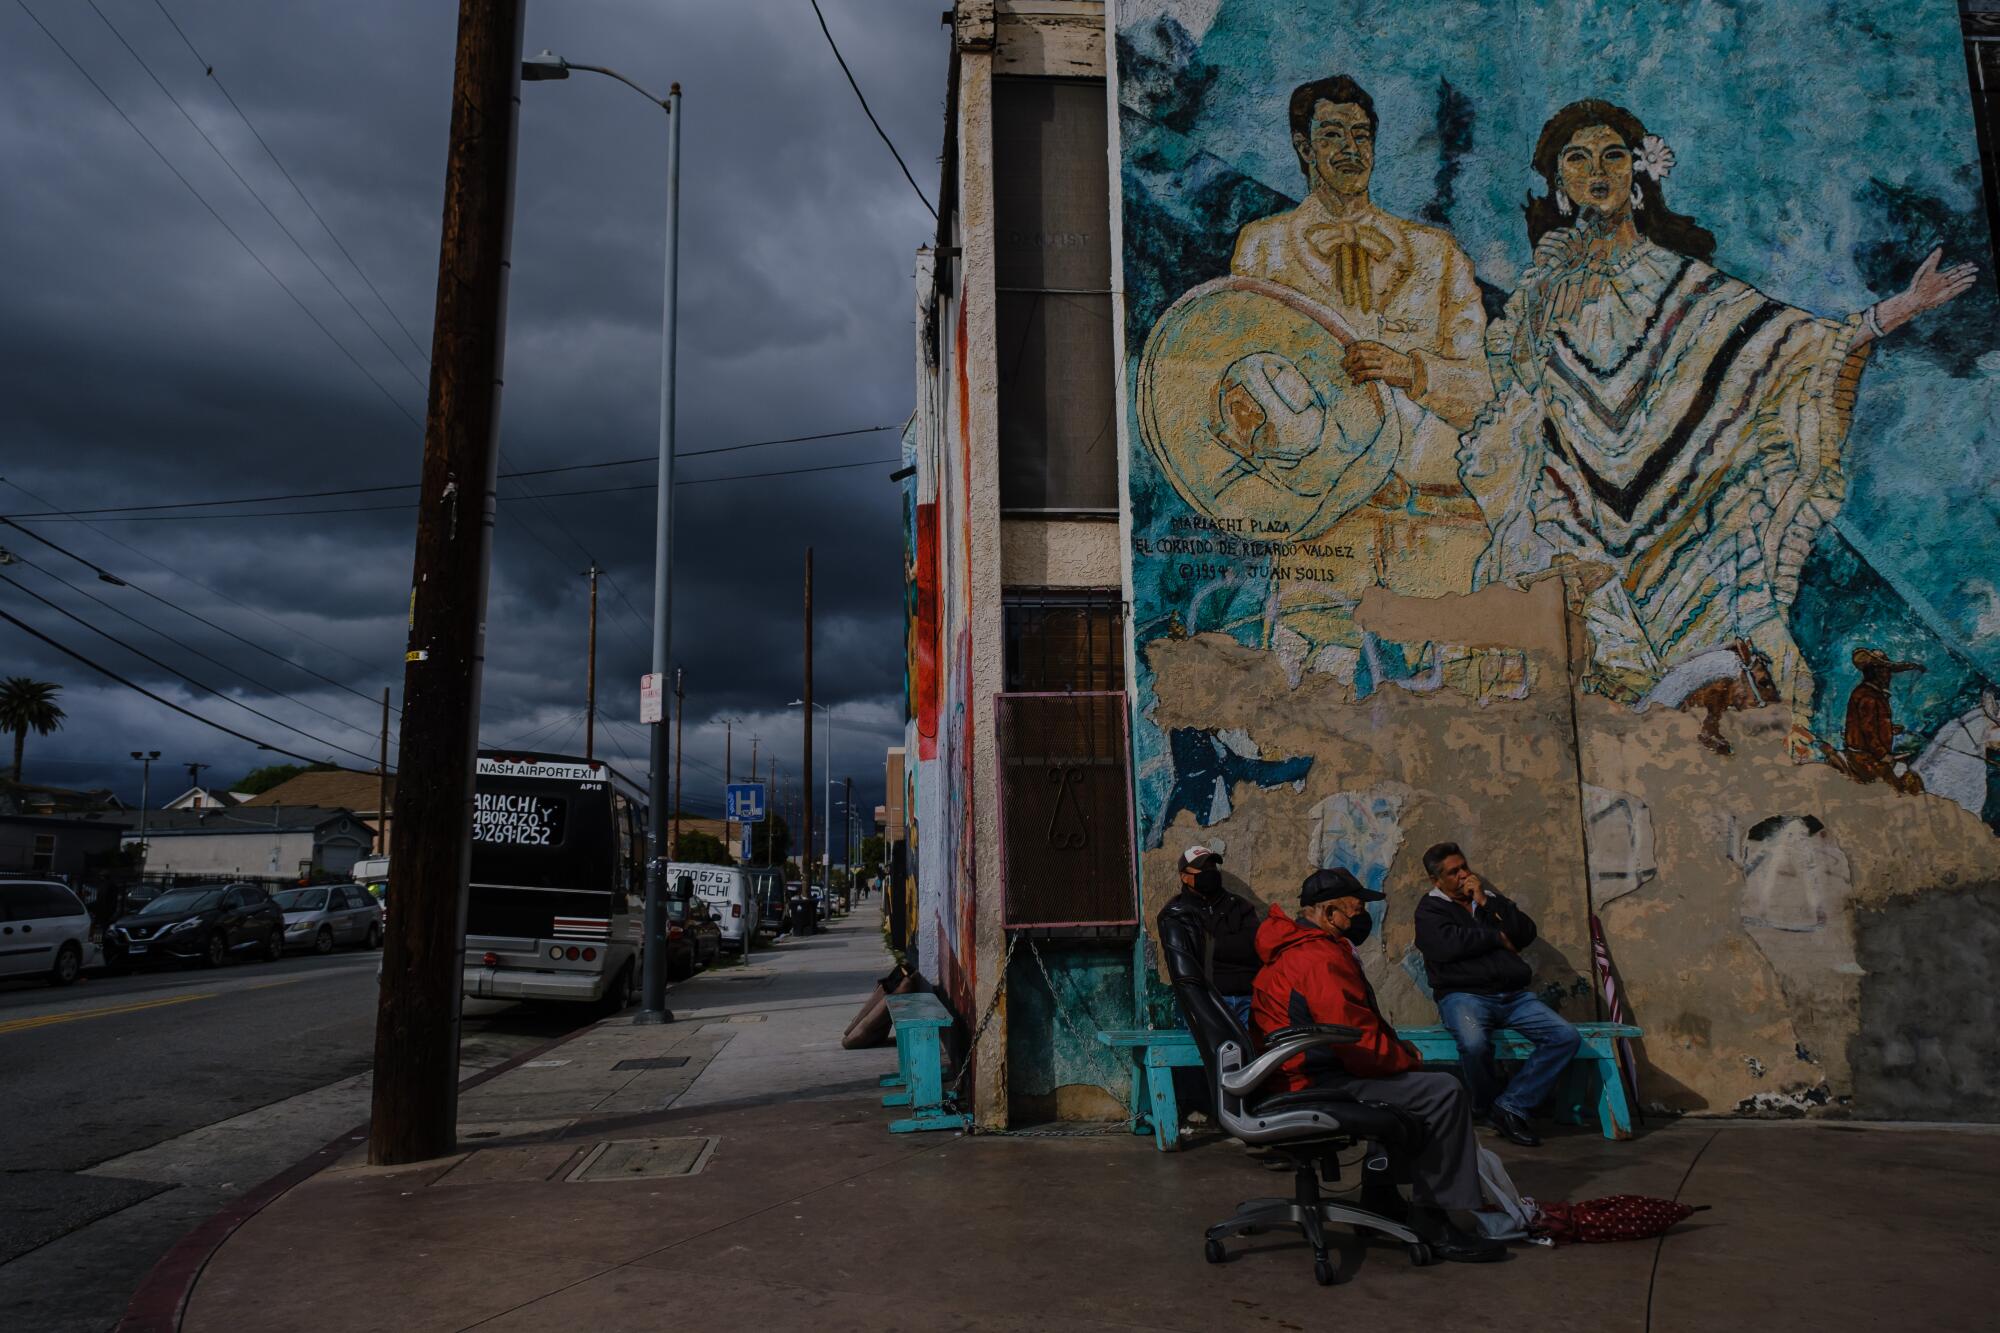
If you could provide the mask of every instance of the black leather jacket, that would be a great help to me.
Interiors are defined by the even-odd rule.
[[[1212,942],[1212,952],[1209,956],[1213,985],[1219,994],[1233,996],[1250,994],[1261,963],[1255,949],[1255,935],[1260,922],[1258,912],[1248,901],[1223,889],[1212,899],[1185,888],[1163,907],[1157,919],[1161,938],[1166,938],[1170,923],[1179,923],[1200,938]]]
[[[1505,994],[1526,989],[1533,973],[1529,964],[1501,941],[1503,933],[1516,949],[1525,949],[1538,935],[1533,919],[1509,899],[1488,888],[1486,905],[1474,912],[1459,904],[1427,893],[1419,902],[1415,914],[1416,946],[1423,957],[1434,998],[1454,992]]]

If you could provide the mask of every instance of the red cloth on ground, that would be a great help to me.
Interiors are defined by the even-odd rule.
[[[1538,1213],[1533,1230],[1554,1240],[1557,1244],[1610,1242],[1657,1237],[1700,1209],[1674,1201],[1639,1195],[1617,1195],[1577,1203],[1537,1202]]]

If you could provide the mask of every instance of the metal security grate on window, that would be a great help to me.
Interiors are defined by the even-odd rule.
[[[1011,693],[1050,693],[1076,691],[1119,691],[1125,688],[1123,607],[1117,592],[1108,590],[1035,592],[1014,590],[1005,597],[1005,690]]]
[[[1002,843],[1003,915],[1006,928],[1128,926],[1136,922],[1131,835],[1131,789],[1127,701],[1123,692],[1076,692],[1064,694],[1003,694],[996,696]]]

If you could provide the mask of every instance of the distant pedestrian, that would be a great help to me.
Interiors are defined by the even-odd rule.
[[[1416,946],[1422,955],[1439,1013],[1457,1043],[1476,1118],[1482,1118],[1507,1139],[1522,1146],[1540,1146],[1529,1117],[1552,1091],[1581,1044],[1578,1031],[1527,989],[1533,970],[1519,953],[1537,938],[1537,925],[1523,909],[1475,875],[1457,844],[1445,842],[1427,849],[1422,860],[1433,887],[1419,902],[1415,914]],[[1492,1033],[1504,1029],[1516,1030],[1534,1046],[1531,1056],[1509,1080],[1502,1081],[1492,1060]]]
[[[1249,901],[1224,889],[1220,875],[1221,854],[1198,844],[1187,849],[1178,860],[1181,889],[1162,909],[1157,919],[1161,937],[1166,937],[1170,920],[1182,923],[1203,942],[1210,983],[1247,1033],[1250,1026],[1251,995],[1261,962],[1256,952],[1257,911]]]

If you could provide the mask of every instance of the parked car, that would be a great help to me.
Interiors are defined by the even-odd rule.
[[[324,956],[340,945],[362,945],[372,950],[382,944],[383,907],[359,883],[289,888],[272,896],[285,917],[285,948],[295,950],[310,949]]]
[[[756,926],[758,910],[749,873],[739,867],[687,862],[670,864],[668,868],[669,882],[679,886],[685,881],[700,902],[705,903],[714,915],[721,932],[723,948],[740,957],[747,957]]]
[[[53,881],[0,881],[0,977],[43,976],[55,985],[67,985],[77,980],[91,946],[91,919],[81,899],[68,887]]]
[[[668,928],[668,975],[676,979],[685,979],[720,958],[722,943],[721,930],[709,905],[699,898],[670,896],[664,901]],[[686,954],[681,954],[679,947],[684,942],[686,946]]]
[[[116,970],[155,961],[195,961],[217,968],[232,955],[255,955],[276,961],[285,951],[285,915],[264,890],[251,884],[215,884],[176,888],[161,894],[136,913],[119,918],[105,935],[105,964]]]

